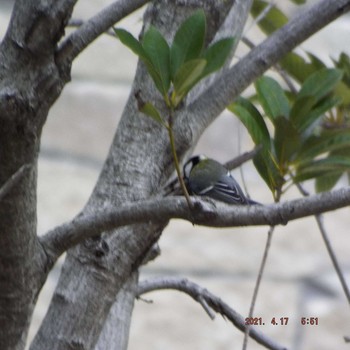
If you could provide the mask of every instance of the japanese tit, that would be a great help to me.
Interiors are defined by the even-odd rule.
[[[252,204],[256,204],[258,203],[247,198],[238,184],[231,174],[230,171],[217,161],[208,158],[202,155],[191,157],[184,165],[183,168],[183,175],[188,191],[192,194],[203,196],[207,196],[220,201],[231,204],[239,204],[243,205]]]

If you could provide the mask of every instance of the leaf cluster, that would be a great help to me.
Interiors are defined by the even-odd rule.
[[[175,109],[193,87],[203,78],[221,68],[230,54],[234,42],[234,38],[223,38],[205,49],[206,23],[206,18],[203,10],[198,10],[182,23],[176,33],[172,43],[169,45],[158,29],[152,26],[146,31],[142,39],[139,41],[124,29],[114,29],[117,36],[121,42],[134,52],[145,65],[157,89],[161,94],[170,109]],[[158,115],[154,109],[148,105],[144,112],[159,122],[162,118]]]
[[[234,38],[226,38],[219,40],[205,49],[206,25],[206,17],[203,10],[197,10],[186,20],[179,27],[170,46],[158,29],[152,26],[146,31],[142,39],[138,40],[124,29],[113,29],[120,41],[135,53],[144,64],[157,89],[162,96],[168,108],[168,115],[165,119],[151,101],[143,101],[139,91],[135,96],[137,100],[139,110],[167,129],[176,171],[183,192],[190,208],[191,203],[187,189],[182,177],[176,150],[174,134],[172,128],[174,111],[189,92],[200,80],[219,69],[223,66],[233,48]]]
[[[333,60],[334,67],[327,67],[323,61],[314,55],[307,53],[305,58],[294,52],[287,55],[278,63],[293,89],[283,87],[278,81],[268,76],[263,76],[255,82],[255,88],[256,94],[248,99],[241,97],[229,106],[229,110],[233,112],[243,123],[251,136],[255,144],[262,144],[262,149],[253,160],[256,168],[275,196],[280,193],[288,182],[299,182],[315,178],[315,186],[317,191],[331,190],[344,173],[350,175],[350,59],[345,53],[341,54],[338,60]],[[287,22],[287,17],[275,6],[259,21],[259,26],[265,33],[269,34]],[[268,7],[267,1],[253,1],[252,14],[256,17]],[[252,101],[257,101],[258,107],[254,105]]]

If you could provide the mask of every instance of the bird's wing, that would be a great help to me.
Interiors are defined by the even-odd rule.
[[[200,190],[200,191],[197,192],[198,195],[204,195],[208,194],[208,192],[212,191],[214,187],[215,186],[209,186],[205,188]]]
[[[217,181],[214,185],[209,186],[200,190],[197,194],[202,195],[207,195],[222,201],[229,203],[243,204],[246,203],[245,197],[234,181],[230,182],[229,184],[225,182],[221,181]]]
[[[216,192],[225,197],[230,201],[238,203],[244,203],[246,202],[245,197],[239,187],[233,181],[228,184],[228,183],[220,181],[218,181],[215,185],[213,189]]]

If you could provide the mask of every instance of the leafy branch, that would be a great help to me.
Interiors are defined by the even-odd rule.
[[[175,111],[191,90],[199,81],[222,67],[227,59],[233,47],[234,38],[224,38],[217,41],[205,49],[206,25],[206,18],[203,10],[198,10],[186,20],[179,27],[170,46],[160,32],[153,25],[148,29],[140,41],[123,29],[113,29],[120,41],[135,53],[144,64],[157,89],[161,95],[167,108],[167,116],[162,115],[152,101],[143,101],[140,90],[135,95],[140,111],[164,127],[167,131],[178,179],[189,206],[192,207],[188,192],[182,177],[176,150],[176,145],[173,124]]]
[[[242,122],[256,145],[261,145],[262,149],[253,159],[255,167],[272,192],[275,201],[279,201],[281,195],[293,185],[301,189],[301,181],[314,179],[316,192],[331,190],[344,173],[350,178],[350,59],[345,53],[341,54],[338,60],[333,59],[334,67],[330,68],[314,55],[307,53],[308,61],[294,52],[287,54],[279,63],[278,72],[288,87],[284,89],[278,81],[267,76],[260,77],[255,83],[256,94],[247,99],[240,97],[228,107]],[[288,23],[288,18],[277,7],[266,1],[255,0],[251,11],[262,31],[269,35]],[[320,215],[316,213],[315,218],[332,261],[346,295],[349,301],[349,291],[325,230],[321,221]],[[252,316],[258,290],[272,237],[273,227],[271,227],[253,296],[249,315]],[[243,350],[247,344],[249,329],[246,329]],[[272,125],[273,135],[267,125],[266,120]],[[299,88],[295,88],[293,81],[299,84]],[[253,102],[260,104],[260,109],[255,106]]]

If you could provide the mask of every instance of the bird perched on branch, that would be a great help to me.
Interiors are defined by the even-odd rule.
[[[242,190],[227,168],[225,168],[221,163],[202,155],[191,157],[184,165],[183,168],[183,175],[188,191],[192,194],[209,197],[226,203],[233,204],[250,205],[259,203],[251,200],[245,196]]]

